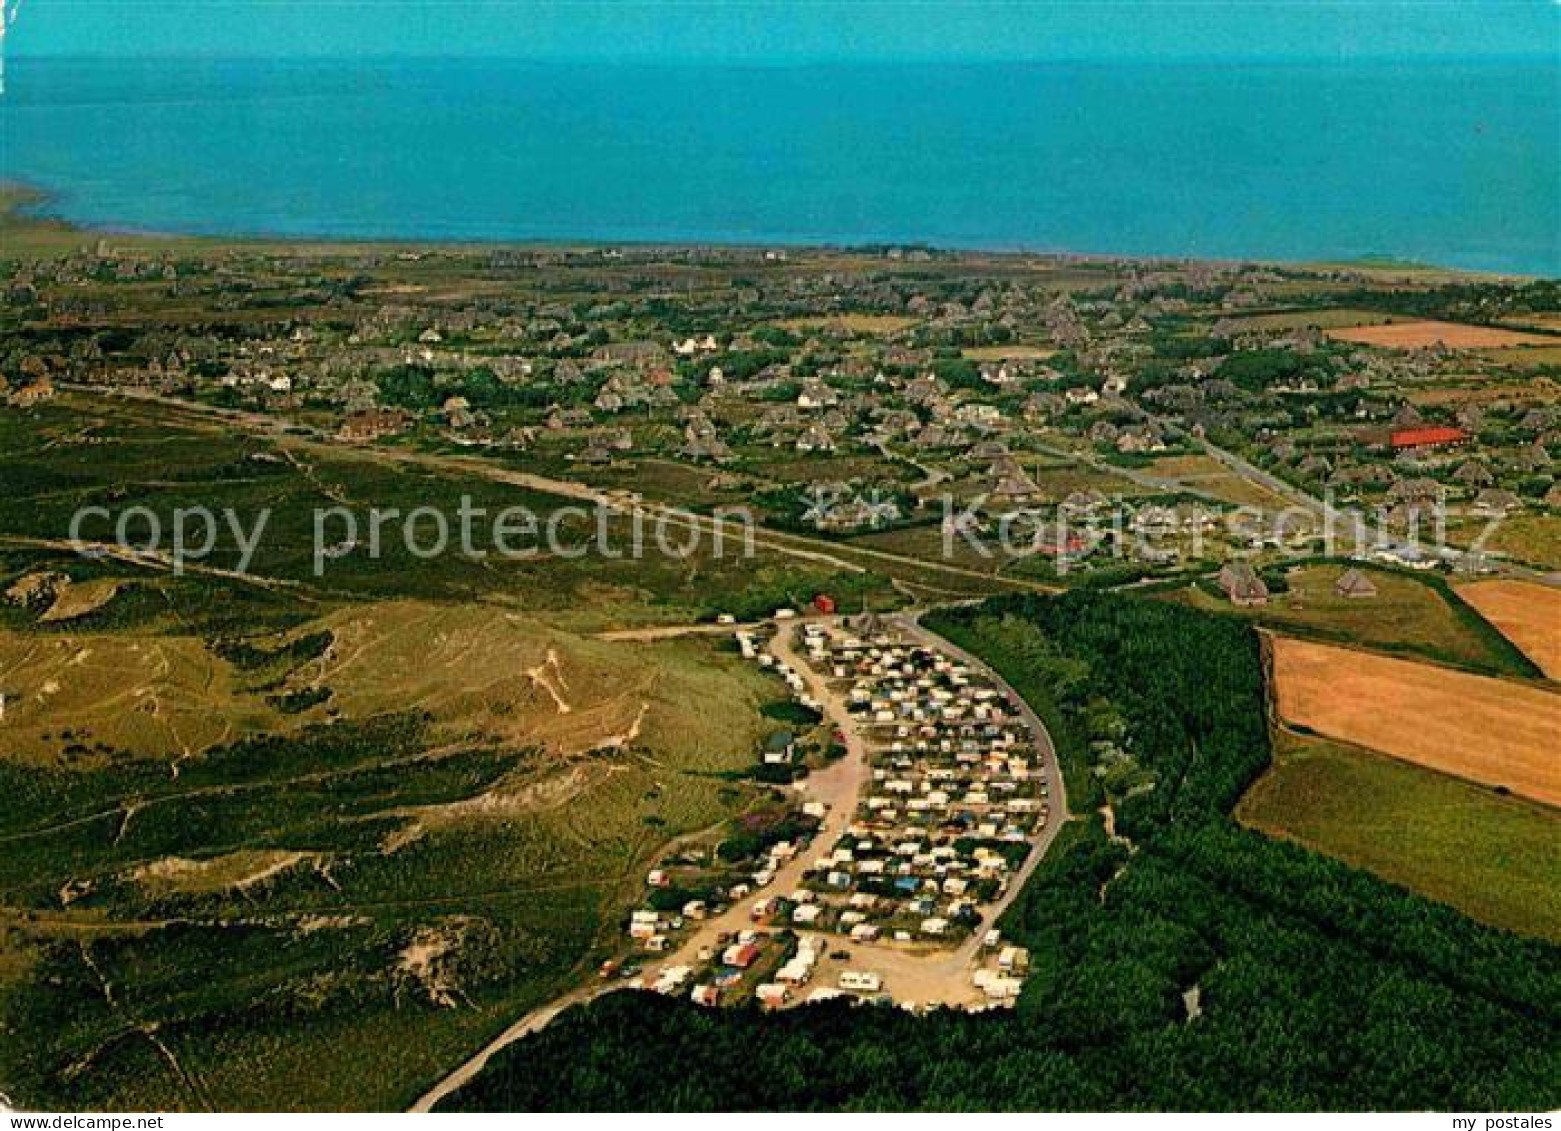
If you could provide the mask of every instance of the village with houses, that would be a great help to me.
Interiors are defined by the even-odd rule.
[[[459,1059],[428,1103],[482,1070],[488,1054],[589,1002],[569,1026],[636,1008],[711,1025],[1018,1023],[1093,941],[1046,918],[1051,863],[1091,854],[1080,904],[1136,938],[1144,906],[1130,876],[1213,898],[1205,881],[1141,850],[1174,799],[1181,747],[1163,749],[1133,716],[1135,687],[1098,694],[1118,668],[1112,640],[1081,637],[1125,608],[1176,658],[1177,624],[1228,643],[1189,722],[1197,675],[1159,704],[1178,726],[1248,720],[1222,757],[1252,772],[1270,723],[1278,781],[1203,782],[1243,836],[1307,842],[1315,827],[1281,818],[1298,797],[1345,832],[1316,851],[1348,856],[1359,795],[1406,821],[1383,760],[1338,760],[1410,744],[1441,786],[1510,811],[1542,794],[1526,761],[1473,772],[1445,760],[1545,725],[1547,639],[1532,610],[1561,573],[1561,284],[1354,266],[944,253],[929,249],[147,246],[101,236],[63,255],[0,258],[0,428],[16,490],[2,547],[0,723],[38,762],[18,767],[8,834],[58,846],[16,857],[13,983],[43,1001],[68,986],[73,1010],[48,1049],[60,1074],[122,1029],[102,965],[138,990],[145,972],[185,970],[179,946],[225,954],[242,931],[256,977],[153,990],[170,1022],[237,1041],[297,1017],[322,1044],[438,1030],[439,1054],[401,1066],[397,1096]],[[709,534],[746,515],[751,554],[426,560],[345,537],[315,545],[329,569],[311,574],[308,509],[520,502]],[[200,500],[278,509],[259,568],[70,541],[70,506],[132,509]],[[1211,953],[1155,973],[1154,1024],[1199,1025],[1220,1009],[1231,967]],[[1499,882],[1425,893],[1479,911]],[[1426,717],[1389,741],[1360,727]]]
[[[803,581],[757,591],[723,618],[768,626],[732,630],[743,655],[784,678],[805,717],[760,752],[755,779],[787,794],[785,833],[732,854],[686,851],[655,870],[606,977],[716,1004],[753,999],[774,1007],[839,995],[983,1008],[1013,1002],[1026,956],[1004,943],[994,920],[1064,810],[1039,725],[1001,684],[919,633],[893,609],[961,592],[1075,586],[1142,588],[1258,616],[1371,605],[1411,574],[1542,576],[1561,567],[1561,329],[1555,283],[1521,282],[1439,287],[1353,269],[943,253],[905,248],[772,254],[756,249],[407,249],[397,252],[129,251],[105,238],[73,255],[5,264],[10,331],[0,357],[0,395],[13,415],[111,397],[188,406],[250,428],[272,425],[350,455],[476,459],[552,489],[702,515],[741,506],[767,531],[802,539],[826,559],[831,548],[935,570],[876,596],[851,615]],[[790,605],[809,612],[791,622],[770,612]]]
[[[1544,313],[1553,283],[1440,291],[1380,287],[1367,272],[1223,264],[989,257],[976,264],[918,249],[864,255],[731,249],[366,252],[331,261],[250,253],[127,254],[105,240],[83,255],[9,264],[8,303],[19,322],[0,361],[0,391],[13,411],[26,411],[63,388],[162,397],[273,417],[344,445],[447,450],[696,510],[743,503],[767,526],[895,552],[952,557],[971,568],[1053,582],[1080,575],[1213,574],[1229,563],[1322,552],[1329,513],[1358,513],[1349,548],[1363,562],[1467,572],[1558,568],[1561,336]],[[154,317],[162,303],[274,312],[223,329]],[[426,293],[416,279],[457,270],[489,283],[479,294]],[[666,294],[676,273],[737,284]]]

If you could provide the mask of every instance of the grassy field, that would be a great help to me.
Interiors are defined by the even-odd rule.
[[[1137,484],[1125,476],[1106,470],[1075,463],[1059,461],[1033,465],[1025,461],[1025,469],[1040,490],[1044,498],[1060,501],[1070,494],[1081,491],[1098,491],[1110,498],[1136,498],[1150,493],[1150,489]],[[984,477],[979,484],[981,490],[990,490],[990,480]]]
[[[1058,351],[1053,347],[1013,343],[1005,345],[973,347],[964,348],[961,352],[963,357],[977,361],[1043,360],[1053,357]]]
[[[1485,551],[1499,553],[1516,562],[1550,570],[1561,569],[1561,514],[1521,512],[1505,517],[1484,542]],[[1483,518],[1449,524],[1449,541],[1458,544],[1468,543],[1483,534],[1489,520]]]
[[[1347,308],[1322,308],[1279,312],[1239,317],[1231,320],[1244,331],[1279,331],[1316,327],[1320,329],[1333,329],[1380,325],[1403,319],[1376,311]]]
[[[1454,406],[1518,400],[1555,398],[1561,391],[1550,378],[1481,373],[1413,388],[1407,392],[1406,400],[1418,406]]]
[[[1343,860],[1453,906],[1483,922],[1561,941],[1561,870],[1554,849],[1561,832],[1561,817],[1554,811],[1356,747],[1281,734],[1274,767],[1259,780],[1242,801],[1236,814],[1243,823]]]
[[[210,652],[200,638],[99,633],[38,635],[0,630],[0,689],[6,693],[5,757],[44,764],[126,758],[192,757],[245,732],[291,729],[286,718],[257,690],[244,684],[231,664]]]
[[[61,568],[74,577],[90,572],[72,556],[61,566],[58,553],[77,507],[150,508],[168,528],[174,509],[201,505],[218,512],[231,508],[249,530],[263,510],[270,514],[246,584],[251,602],[268,592],[279,607],[327,609],[347,600],[409,596],[437,600],[490,600],[522,611],[568,618],[572,627],[599,629],[713,617],[717,612],[749,613],[809,599],[816,593],[869,591],[892,601],[889,581],[868,564],[846,565],[759,548],[754,558],[744,557],[738,535],[721,552],[705,537],[684,558],[657,552],[653,529],[643,531],[647,553],[632,557],[633,526],[625,516],[610,518],[602,539],[591,517],[570,518],[559,526],[569,547],[604,545],[619,556],[592,550],[580,556],[478,557],[452,551],[430,559],[410,552],[395,525],[376,558],[362,544],[314,576],[315,512],[344,505],[366,524],[369,512],[435,507],[447,516],[456,516],[464,499],[490,517],[509,507],[526,506],[543,521],[562,507],[580,502],[505,482],[456,463],[421,463],[403,454],[343,448],[280,433],[254,434],[220,420],[146,403],[70,396],[27,413],[0,412],[0,478],[9,488],[0,501],[0,592],[39,567]],[[177,585],[143,563],[137,568],[116,567],[117,575],[150,578],[162,593],[197,584],[188,573]],[[233,538],[222,538],[200,567],[233,570],[241,560]],[[223,616],[222,604],[193,600],[190,617]],[[82,529],[91,540],[109,535],[107,523]],[[180,602],[169,596],[164,618],[179,616]],[[140,608],[156,604],[152,594],[142,594]],[[0,605],[0,626],[15,607]],[[199,585],[218,583],[208,572]]]
[[[399,1108],[524,1009],[557,993],[622,938],[617,919],[666,842],[718,829],[761,796],[745,781],[780,685],[709,639],[607,643],[584,634],[603,628],[686,621],[755,600],[783,604],[837,587],[889,587],[874,575],[798,559],[496,561],[453,554],[426,561],[390,541],[380,559],[349,553],[316,578],[311,565],[312,508],[478,504],[551,506],[558,500],[508,484],[195,420],[156,406],[69,397],[27,413],[0,412],[0,594],[0,684],[9,699],[0,780],[0,1027],[30,1039],[0,1041],[0,1082],[17,1103],[66,1108]],[[73,509],[84,503],[155,510],[195,505],[272,515],[249,577],[228,574],[238,556],[230,545],[178,576],[162,562],[78,557],[62,544]]]
[[[1496,638],[1494,630],[1454,597],[1420,577],[1397,571],[1374,569],[1363,570],[1379,590],[1375,598],[1345,598],[1336,594],[1334,585],[1347,566],[1331,563],[1306,565],[1286,572],[1287,591],[1273,594],[1265,607],[1237,608],[1208,587],[1197,585],[1172,592],[1171,597],[1205,610],[1240,616],[1296,634],[1352,643],[1383,651],[1421,655],[1483,672],[1526,675],[1534,674],[1525,667],[1514,667],[1512,650]]]
[[[817,330],[839,330],[855,334],[890,335],[917,324],[919,319],[907,316],[854,313],[828,317],[812,317],[783,320],[775,324],[784,329],[804,333]]]
[[[1561,368],[1561,343],[1555,344],[1536,344],[1515,348],[1496,348],[1479,351],[1479,356],[1484,359],[1516,370],[1547,369]]]

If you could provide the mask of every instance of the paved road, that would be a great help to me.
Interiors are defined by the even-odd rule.
[[[1207,440],[1194,437],[1174,423],[1131,402],[1125,402],[1140,418],[1158,425],[1169,434],[1183,437],[1196,444],[1210,457],[1237,475],[1320,517],[1332,530],[1341,550],[1353,548],[1358,523],[1364,550],[1369,546],[1401,548],[1412,544],[1380,523],[1372,521],[1370,514],[1362,508],[1341,508],[1259,467],[1242,457]],[[1537,570],[1500,558],[1481,559],[1459,546],[1426,544],[1418,547],[1423,553],[1453,569],[1467,569],[1480,564],[1492,575],[1517,578],[1551,586],[1561,586],[1561,574]]]

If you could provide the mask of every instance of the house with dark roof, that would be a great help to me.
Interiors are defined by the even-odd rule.
[[[1218,585],[1232,603],[1239,607],[1259,607],[1267,604],[1269,593],[1268,587],[1257,574],[1249,562],[1233,561],[1224,566],[1218,576]]]
[[[1375,584],[1365,572],[1353,567],[1344,572],[1335,582],[1334,589],[1336,595],[1349,599],[1364,599],[1376,597],[1378,592]]]

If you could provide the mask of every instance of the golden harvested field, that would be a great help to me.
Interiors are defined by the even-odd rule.
[[[917,323],[918,319],[899,315],[843,314],[842,315],[782,320],[775,324],[782,328],[798,332],[806,332],[816,330],[834,330],[873,335],[893,334]]]
[[[1236,506],[1260,508],[1269,511],[1282,511],[1294,506],[1289,500],[1264,486],[1232,473],[1204,478],[1191,478],[1183,480],[1184,486],[1207,493]],[[1310,524],[1304,516],[1297,516],[1293,530]]]
[[[1161,478],[1186,480],[1226,475],[1230,469],[1206,454],[1192,454],[1157,457],[1145,469],[1148,473]]]
[[[1428,320],[1379,325],[1328,329],[1328,336],[1337,340],[1395,349],[1416,349],[1439,343],[1451,349],[1493,349],[1518,346],[1554,346],[1561,343],[1553,336],[1520,332],[1482,326]]]
[[[1496,627],[1552,679],[1561,679],[1561,590],[1535,583],[1514,580],[1483,581],[1459,587],[1457,593]]]
[[[1145,473],[1168,483],[1205,493],[1237,506],[1253,506],[1270,509],[1283,509],[1289,505],[1288,500],[1263,486],[1243,478],[1212,457],[1200,454],[1158,457],[1143,469]]]
[[[1561,805],[1561,695],[1540,688],[1362,652],[1285,638],[1274,638],[1273,647],[1278,709],[1283,719],[1323,735],[1379,751],[1424,766],[1553,805]]]

